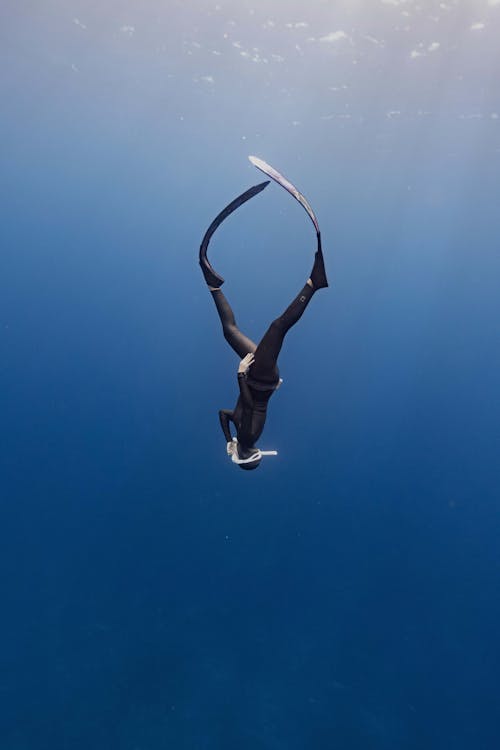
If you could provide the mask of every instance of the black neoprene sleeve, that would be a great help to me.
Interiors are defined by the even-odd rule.
[[[229,410],[219,410],[219,418],[222,429],[227,442],[231,442],[232,438],[229,426],[229,422],[231,421],[233,416],[233,412]]]

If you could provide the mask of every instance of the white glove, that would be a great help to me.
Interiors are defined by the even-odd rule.
[[[250,352],[240,361],[238,369],[238,373],[246,374],[249,368],[254,362],[254,354]]]

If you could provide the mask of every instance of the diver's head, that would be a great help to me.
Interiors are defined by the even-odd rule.
[[[262,456],[260,450],[255,447],[247,447],[237,443],[236,447],[235,456],[233,456],[233,460],[237,463],[240,468],[248,471],[256,469],[260,465]]]
[[[259,467],[263,456],[276,456],[278,451],[261,451],[259,448],[255,447],[248,448],[238,444],[237,438],[233,438],[227,445],[227,452],[233,463],[237,464],[241,469],[248,470],[253,470]]]
[[[244,462],[239,462],[238,464],[239,468],[248,471],[253,470],[259,467],[262,459],[259,451],[255,456],[248,459]]]

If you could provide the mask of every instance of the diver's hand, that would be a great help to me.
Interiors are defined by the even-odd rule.
[[[236,449],[237,442],[237,438],[232,438],[232,440],[228,442],[227,443],[227,454],[228,456],[232,456]]]
[[[254,359],[254,354],[250,352],[241,360],[238,369],[238,374],[246,374],[249,368],[253,364],[255,357]]]

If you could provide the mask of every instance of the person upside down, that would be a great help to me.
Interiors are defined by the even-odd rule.
[[[226,440],[228,456],[243,470],[255,470],[260,464],[264,455],[276,455],[276,451],[262,451],[255,446],[264,429],[269,400],[281,384],[278,366],[278,359],[286,334],[298,322],[316,291],[328,287],[319,230],[317,234],[317,248],[311,273],[304,286],[283,313],[272,322],[260,342],[256,344],[239,330],[232,308],[221,289],[224,279],[216,273],[206,257],[209,239],[221,221],[241,204],[265,188],[269,183],[265,182],[250,189],[233,201],[214,221],[208,231],[200,248],[199,261],[201,269],[217,310],[225,339],[240,358],[237,374],[239,396],[234,410],[223,409],[219,411],[220,424]],[[236,427],[236,438],[231,436],[230,423]]]

